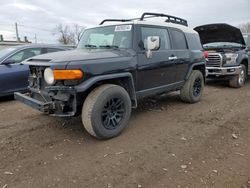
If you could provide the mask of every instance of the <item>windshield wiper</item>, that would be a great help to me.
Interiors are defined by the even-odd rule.
[[[107,48],[118,49],[120,47],[113,45],[101,45],[98,47],[103,48]]]
[[[96,45],[86,44],[85,47],[88,48],[97,48],[97,46]]]

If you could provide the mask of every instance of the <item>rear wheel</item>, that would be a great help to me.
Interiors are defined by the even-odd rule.
[[[243,86],[246,80],[247,74],[246,70],[246,66],[242,64],[241,65],[241,70],[239,74],[235,76],[231,79],[229,81],[229,86],[235,88],[239,88]]]
[[[193,70],[191,73],[191,74],[188,79],[185,83],[180,92],[180,96],[181,98],[184,102],[193,103],[200,101],[203,92],[204,84],[204,78],[202,74],[199,70]]]
[[[94,89],[87,97],[84,103],[82,111],[82,121],[84,126],[88,133],[97,138],[102,139],[106,139],[114,137],[120,134],[127,124],[130,118],[131,110],[131,101],[129,95],[125,89],[117,85],[105,84]]]

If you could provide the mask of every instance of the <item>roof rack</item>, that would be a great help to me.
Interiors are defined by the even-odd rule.
[[[152,13],[146,12],[145,14],[144,12],[140,18],[126,19],[106,19],[102,21],[99,25],[103,25],[106,22],[128,22],[136,20],[141,20],[141,21],[145,19],[145,18],[162,17],[166,17],[168,18],[164,21],[167,22],[183,25],[186,26],[188,26],[187,20],[173,16],[162,14],[156,13]]]
[[[152,17],[167,17],[167,20],[166,18],[165,22],[169,22],[179,24],[186,26],[188,26],[187,20],[177,17],[169,15],[161,14],[157,13],[153,13],[145,12],[147,13],[143,13],[143,14],[140,19],[140,20],[144,20],[145,16],[149,16],[148,15]]]
[[[106,19],[102,21],[99,25],[102,25],[106,22],[128,22],[134,20],[132,19]]]

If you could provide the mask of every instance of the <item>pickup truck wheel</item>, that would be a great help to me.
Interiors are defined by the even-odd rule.
[[[117,85],[106,84],[96,88],[89,94],[85,100],[82,111],[82,121],[84,126],[88,133],[97,138],[102,139],[106,139],[114,137],[119,135],[126,126],[130,118],[131,110],[131,101],[129,95],[125,89]]]
[[[182,100],[182,101],[190,103],[194,103],[200,101],[203,92],[204,84],[204,79],[202,73],[198,70],[193,70],[191,73],[191,74],[188,79],[185,83],[180,92],[180,96]]]
[[[229,86],[235,88],[239,88],[243,86],[245,82],[247,76],[246,69],[245,65],[241,64],[241,70],[239,74],[235,76],[231,79],[229,81]]]

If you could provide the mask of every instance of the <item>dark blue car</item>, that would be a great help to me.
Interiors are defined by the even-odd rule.
[[[16,46],[0,50],[0,97],[2,96],[11,95],[15,92],[19,91],[20,92],[27,91],[28,81],[29,69],[28,65],[21,64],[21,62],[27,59],[37,55],[49,53],[66,50],[66,48],[58,46],[50,45],[22,45],[20,46]]]

